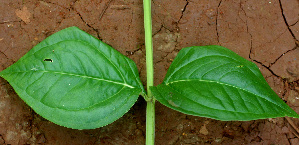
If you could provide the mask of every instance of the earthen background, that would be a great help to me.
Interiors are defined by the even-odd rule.
[[[181,48],[198,45],[219,45],[229,48],[243,57],[257,64],[270,86],[289,106],[299,113],[299,21],[299,0],[152,0],[152,5],[154,52],[155,84],[161,83],[170,64]],[[146,85],[145,55],[143,21],[143,11],[142,0],[111,0],[79,0],[0,0],[0,71],[11,65],[23,56],[34,46],[55,32],[70,26],[76,26],[101,40],[135,61],[139,70],[142,82]],[[145,101],[140,97],[130,111],[121,118],[113,123],[101,128],[90,130],[74,130],[56,125],[44,119],[37,114],[20,99],[8,82],[1,78],[0,83],[0,144],[71,144],[75,145],[108,144],[145,144]],[[298,126],[299,120],[290,118],[290,122],[285,118],[268,119],[244,122],[234,121],[218,121],[211,119],[187,115],[177,112],[157,103],[156,108],[156,145],[207,144],[275,144],[292,145],[299,144],[298,133],[291,125]]]

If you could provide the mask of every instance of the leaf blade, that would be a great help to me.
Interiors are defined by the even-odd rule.
[[[139,95],[145,93],[143,86],[140,80],[137,68],[134,62],[111,47],[74,26],[60,31],[47,38],[32,49],[17,62],[0,73],[1,77],[5,78],[10,83],[21,98],[38,113],[45,118],[57,124],[71,128],[82,129],[90,129],[103,126],[113,122],[127,112],[133,105],[136,101]]]
[[[171,65],[162,84],[151,88],[157,100],[168,107],[187,114],[205,117],[208,117],[220,120],[250,120],[275,117],[284,117],[282,116],[298,117],[298,114],[288,107],[275,93],[268,85],[257,67],[254,63],[248,61],[229,50],[223,47],[217,46],[203,46],[201,47],[191,47],[182,49]]]

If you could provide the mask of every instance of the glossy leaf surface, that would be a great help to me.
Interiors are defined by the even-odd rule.
[[[143,85],[140,80],[137,68],[134,62],[111,47],[81,30],[75,27],[70,27],[54,34],[37,45],[32,49],[17,62],[5,70],[0,73],[1,77],[7,80],[21,98],[39,114],[45,118],[59,125],[71,128],[82,129],[89,129],[103,126],[113,122],[125,114],[133,105],[136,101],[139,95],[144,93]]]
[[[286,116],[293,117],[298,117],[298,114],[285,104],[269,86],[260,72],[258,67],[253,63],[241,57],[229,49],[219,46],[196,46],[182,49],[172,63],[167,73],[163,83],[151,89],[156,99],[164,105],[173,109],[187,114],[211,118],[219,120],[251,120],[267,118],[282,117]]]

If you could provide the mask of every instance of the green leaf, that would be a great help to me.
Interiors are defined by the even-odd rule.
[[[25,55],[17,62],[5,70],[0,73],[0,76],[7,80],[21,98],[39,114],[45,118],[59,125],[71,128],[80,129],[90,129],[103,126],[113,122],[125,114],[133,105],[140,94],[145,94],[143,86],[140,80],[137,68],[134,62],[111,47],[76,27],[70,27],[54,34],[37,45]]]
[[[269,86],[260,72],[258,67],[253,63],[243,58],[226,48],[219,46],[196,46],[182,49],[174,60],[169,69],[164,80],[164,82],[156,87],[150,87],[156,99],[161,103],[168,107],[186,114],[212,118],[214,119],[227,121],[230,120],[239,120],[241,121],[268,118],[289,116],[290,117],[299,117],[299,115],[283,102]]]

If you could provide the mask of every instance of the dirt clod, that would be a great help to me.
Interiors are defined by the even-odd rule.
[[[25,5],[21,10],[16,10],[15,12],[18,17],[23,20],[26,24],[30,23],[31,14]]]

